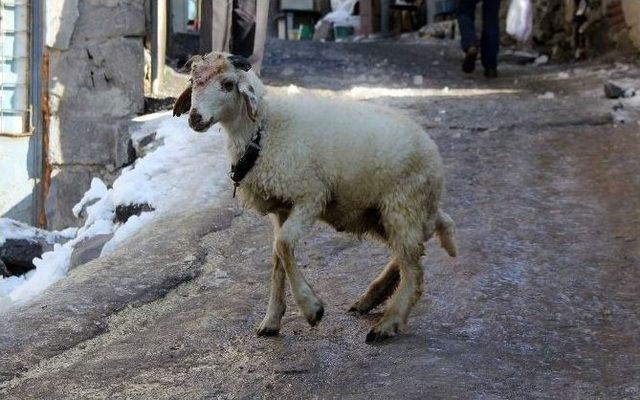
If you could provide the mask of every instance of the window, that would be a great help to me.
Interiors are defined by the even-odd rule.
[[[198,33],[200,22],[200,5],[198,0],[171,0],[171,11],[172,33]]]
[[[29,11],[28,0],[0,0],[0,52],[1,58],[0,81],[0,134],[8,136],[20,136],[30,134],[31,130],[29,114]]]

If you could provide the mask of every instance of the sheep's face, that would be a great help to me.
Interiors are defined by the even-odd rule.
[[[244,58],[223,53],[210,53],[204,56],[194,56],[186,66],[191,68],[191,80],[192,84],[180,97],[174,107],[174,116],[189,111],[189,124],[192,129],[201,132],[206,130],[215,123],[230,121],[238,117],[240,113],[246,112],[250,119],[255,119],[256,109],[256,96],[248,75],[253,73],[248,71],[251,67],[250,63]]]

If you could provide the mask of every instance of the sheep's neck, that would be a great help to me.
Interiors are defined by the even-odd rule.
[[[243,154],[248,144],[257,131],[257,122],[254,122],[245,115],[240,115],[233,120],[221,123],[227,137],[227,151],[232,163],[235,164]]]

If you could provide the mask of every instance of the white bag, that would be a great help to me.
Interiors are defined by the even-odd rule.
[[[533,18],[533,10],[531,0],[512,0],[508,11],[507,20],[507,25],[506,29],[508,33],[519,41],[526,41],[530,36],[532,32]]]

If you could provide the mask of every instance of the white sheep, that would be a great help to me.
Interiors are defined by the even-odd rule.
[[[420,263],[426,241],[435,233],[439,236],[441,246],[452,256],[457,254],[451,218],[438,208],[443,185],[442,162],[436,145],[422,128],[403,114],[378,106],[341,100],[300,95],[282,96],[266,95],[263,85],[244,58],[222,53],[211,53],[191,60],[191,86],[180,96],[174,108],[174,116],[188,112],[191,129],[202,132],[219,121],[226,135],[228,156],[236,171],[244,169],[247,176],[236,176],[239,196],[246,205],[272,217],[274,228],[274,249],[270,299],[265,317],[258,329],[258,335],[277,335],[285,309],[285,273],[296,301],[310,325],[315,326],[323,316],[323,304],[294,262],[294,248],[299,238],[319,219],[342,231],[379,238],[388,245],[393,258],[350,310],[365,314],[393,295],[385,314],[367,335],[367,342],[380,340],[395,335],[406,323],[410,310],[422,293],[423,272]]]

